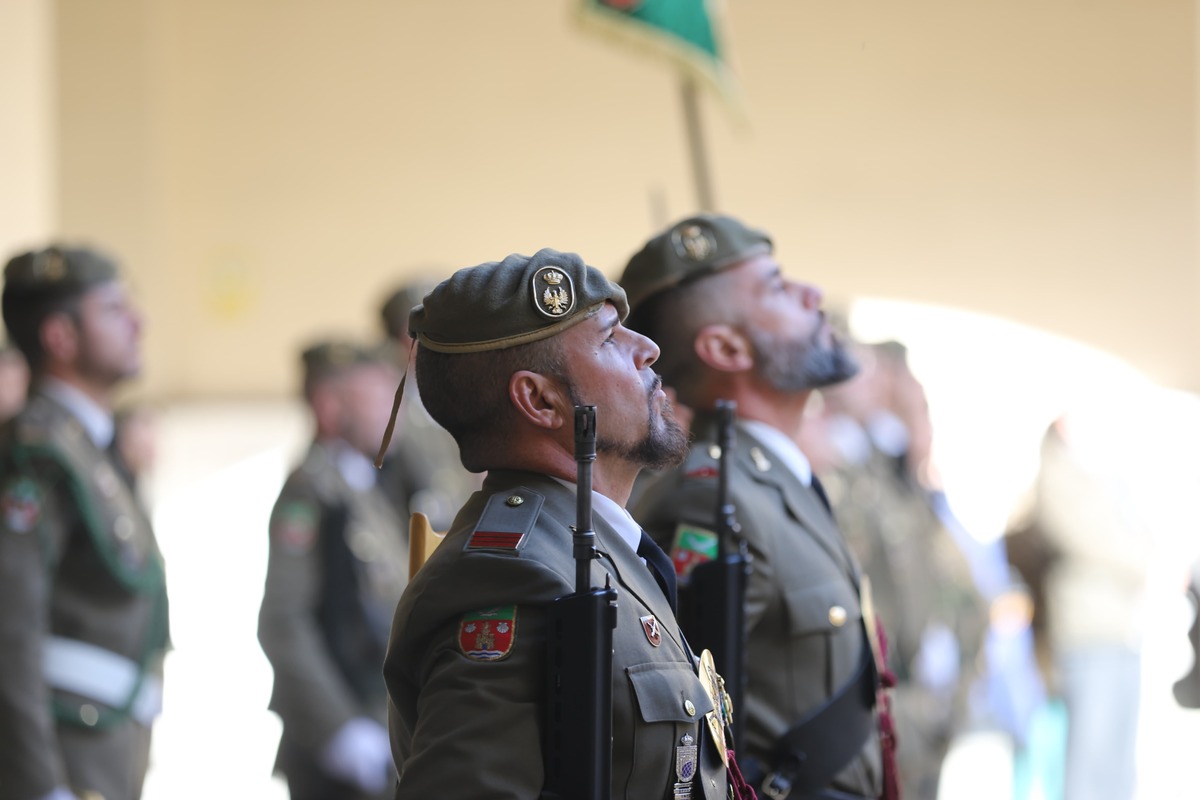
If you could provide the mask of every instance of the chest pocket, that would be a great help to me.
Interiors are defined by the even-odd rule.
[[[628,667],[626,671],[643,721],[649,723],[659,722],[694,723],[713,708],[713,704],[695,675],[687,665],[679,662],[655,662]]]
[[[861,611],[857,594],[853,586],[846,581],[835,581],[811,586],[789,588],[785,590],[785,600],[790,624],[789,629],[793,637],[824,633],[835,633],[843,629],[858,630]]]

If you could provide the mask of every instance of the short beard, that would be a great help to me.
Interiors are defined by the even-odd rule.
[[[747,333],[754,350],[756,373],[769,385],[779,392],[800,392],[840,383],[856,375],[859,370],[859,364],[836,336],[829,347],[821,346],[818,330],[807,340],[782,338],[750,329]]]
[[[648,433],[637,442],[622,442],[598,434],[596,446],[598,452],[616,455],[644,469],[658,470],[679,465],[686,458],[689,448],[688,435],[675,419],[673,413],[661,414],[654,404],[654,394],[661,385],[661,378],[657,377],[649,389],[647,398],[648,420]],[[567,389],[573,405],[585,405],[575,392],[574,386]],[[670,409],[669,400],[664,407]]]

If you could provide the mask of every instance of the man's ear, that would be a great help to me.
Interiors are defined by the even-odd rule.
[[[73,363],[78,353],[80,336],[75,322],[67,313],[59,312],[50,315],[43,320],[39,332],[40,341],[44,351],[51,361],[59,363]]]
[[[697,334],[694,341],[694,349],[700,360],[714,370],[726,372],[742,372],[752,369],[754,362],[753,351],[750,343],[746,336],[727,323],[715,323],[704,326]]]
[[[542,374],[526,370],[514,372],[509,381],[509,397],[519,415],[538,427],[549,429],[560,429],[567,420],[563,410],[570,406],[568,395],[558,380]]]

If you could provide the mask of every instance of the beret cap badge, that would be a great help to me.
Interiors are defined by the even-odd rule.
[[[546,266],[535,272],[532,278],[532,286],[535,308],[544,316],[550,318],[560,318],[570,313],[575,305],[575,294],[571,278],[568,274],[552,266]]]
[[[46,281],[53,282],[61,280],[66,276],[67,270],[65,259],[62,253],[56,249],[48,249],[38,254],[34,259],[31,271],[35,277]]]
[[[674,230],[672,234],[672,242],[678,255],[696,262],[702,262],[708,259],[716,250],[716,241],[714,235],[705,226],[695,223],[687,223]]]

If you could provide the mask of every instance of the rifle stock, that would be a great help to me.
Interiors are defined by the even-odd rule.
[[[685,633],[698,650],[708,649],[712,652],[715,666],[725,682],[725,687],[733,706],[734,720],[731,730],[734,742],[740,741],[743,730],[746,671],[745,602],[750,565],[745,542],[738,535],[740,528],[736,520],[736,509],[729,496],[728,456],[733,450],[733,422],[735,403],[722,400],[717,402],[718,442],[720,449],[716,520],[718,547],[715,559],[697,565],[692,569],[687,586],[680,589],[680,617]]]
[[[594,588],[590,584],[590,564],[597,556],[591,509],[591,468],[595,458],[595,406],[580,406],[575,408],[575,456],[577,464],[577,491],[576,524],[573,529],[573,553],[576,563],[576,591],[551,603],[547,619],[547,697],[543,749],[546,781],[541,796],[545,800],[608,800],[611,790],[612,730],[612,668],[613,632],[617,623],[617,592],[609,585]]]

